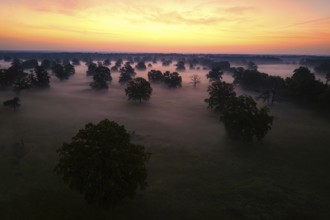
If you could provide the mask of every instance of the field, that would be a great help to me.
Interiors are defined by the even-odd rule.
[[[181,73],[183,77],[183,87],[178,89],[168,89],[160,85],[153,85],[153,93],[149,102],[140,104],[128,101],[124,93],[124,87],[118,83],[118,73],[112,73],[113,79],[107,91],[94,91],[88,86],[92,79],[86,76],[86,66],[82,65],[76,68],[76,74],[67,81],[60,82],[56,77],[52,76],[50,89],[39,91],[25,91],[21,92],[22,106],[17,112],[0,107],[0,219],[206,219],[330,219],[330,178],[329,174],[330,160],[330,126],[329,122],[312,111],[300,108],[291,103],[284,102],[278,103],[271,107],[271,114],[275,117],[272,130],[262,141],[251,144],[245,144],[228,139],[223,126],[217,115],[207,109],[204,100],[207,96],[208,81],[205,76],[206,70],[187,70]],[[53,169],[58,160],[56,152],[63,142],[68,141],[88,122],[97,123],[105,117],[125,126],[128,131],[136,131],[132,141],[145,145],[152,156],[148,164],[148,188],[144,191],[139,192],[133,200],[128,199],[115,209],[87,204],[79,194],[68,189],[54,173]],[[199,74],[202,80],[201,84],[196,88],[191,85],[189,78],[193,74]],[[12,91],[1,91],[0,100],[7,100],[14,95]],[[146,77],[148,71],[138,71],[136,75]],[[233,81],[229,73],[224,75],[224,81]],[[159,64],[155,64],[153,69],[166,70]],[[238,93],[249,93],[237,88]],[[285,67],[293,70],[295,66]],[[19,142],[24,141],[24,148]]]

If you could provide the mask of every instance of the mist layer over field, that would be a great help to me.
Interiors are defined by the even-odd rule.
[[[169,89],[161,85],[152,84],[153,93],[149,102],[142,104],[128,101],[124,92],[125,86],[118,84],[119,73],[112,73],[113,80],[110,84],[108,90],[94,91],[89,85],[93,78],[86,76],[86,65],[76,66],[76,74],[67,81],[60,81],[53,75],[51,79],[51,88],[39,91],[22,91],[21,95],[22,105],[17,112],[0,107],[0,196],[0,216],[13,219],[103,219],[107,218],[124,219],[130,218],[145,219],[220,219],[281,219],[286,216],[316,219],[328,216],[330,179],[328,174],[329,160],[330,127],[329,123],[311,111],[299,108],[289,103],[277,103],[271,109],[271,114],[275,116],[273,128],[264,140],[251,145],[229,140],[217,114],[213,113],[207,109],[204,100],[207,96],[208,81],[205,76],[208,70],[187,70],[179,74],[183,77],[182,88]],[[148,164],[148,179],[149,187],[133,200],[126,200],[114,210],[88,205],[78,193],[70,191],[52,171],[57,161],[56,151],[64,141],[68,141],[88,122],[97,123],[105,117],[125,126],[128,131],[136,131],[132,141],[145,145],[152,156]],[[146,71],[137,71],[137,76],[147,77],[147,73],[150,69],[174,71],[174,66],[164,67],[159,64],[155,64]],[[198,74],[203,81],[195,89],[190,82],[191,74]],[[13,91],[1,91],[0,100],[4,101],[14,96]],[[233,81],[230,74],[226,73],[223,78],[229,82]],[[24,141],[24,149],[16,147],[20,140]]]

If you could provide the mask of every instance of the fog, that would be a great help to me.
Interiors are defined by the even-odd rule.
[[[238,207],[243,212],[249,212],[245,205],[249,203],[249,198],[233,193],[231,189],[243,185],[248,192],[266,188],[272,193],[280,191],[280,196],[284,197],[293,192],[305,198],[305,191],[313,200],[319,195],[329,196],[327,188],[330,182],[326,168],[330,165],[328,161],[330,137],[330,124],[309,110],[301,109],[290,103],[278,103],[271,107],[271,114],[275,116],[273,128],[263,141],[247,146],[242,143],[229,140],[217,114],[213,113],[207,109],[204,100],[207,96],[208,81],[206,77],[207,70],[187,70],[179,73],[183,78],[182,88],[169,89],[162,85],[152,84],[153,92],[150,101],[141,103],[128,101],[124,91],[125,86],[118,83],[119,73],[112,73],[113,78],[108,90],[95,91],[90,88],[91,77],[86,76],[86,65],[76,66],[76,74],[66,81],[60,81],[52,75],[50,89],[35,91],[22,91],[20,96],[22,106],[15,112],[4,107],[0,107],[0,174],[3,179],[0,183],[0,202],[7,215],[21,216],[10,212],[18,207],[25,216],[33,216],[34,211],[40,216],[49,218],[48,213],[55,219],[65,217],[64,210],[74,208],[67,212],[76,217],[81,211],[83,217],[97,213],[103,217],[114,215],[87,206],[79,196],[69,191],[51,171],[57,161],[56,151],[64,141],[68,141],[88,122],[96,123],[103,119],[107,118],[125,126],[128,131],[136,131],[132,141],[145,145],[152,154],[148,167],[149,173],[148,181],[150,186],[146,191],[139,194],[134,202],[124,202],[123,207],[114,212],[116,217],[133,216],[167,219],[179,216],[191,219],[199,219],[206,216],[216,219],[217,213],[227,213],[218,206]],[[273,75],[290,76],[297,65],[260,65],[259,70]],[[12,163],[13,154],[12,145],[23,140],[27,151],[17,165]],[[175,71],[174,65],[165,68],[158,63],[144,71],[137,71],[137,75],[146,78],[149,69]],[[201,78],[201,82],[195,89],[189,80],[192,74],[198,74]],[[14,96],[13,91],[1,91],[0,100],[4,101]],[[266,203],[264,209],[268,210],[270,216],[282,208],[278,206],[271,210],[272,204]],[[224,80],[232,82],[232,78],[229,73],[225,73]],[[287,192],[277,185],[286,185]],[[131,213],[122,211],[126,209],[135,210]],[[306,206],[302,205],[293,206],[298,209]],[[1,62],[4,69],[8,63]],[[250,94],[244,90],[240,92]],[[232,201],[229,197],[237,199]]]

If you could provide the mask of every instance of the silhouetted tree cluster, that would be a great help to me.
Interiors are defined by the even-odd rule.
[[[187,68],[185,68],[185,64],[184,61],[178,61],[176,65],[174,66],[176,66],[176,70],[179,71],[183,71]]]
[[[80,60],[77,58],[73,58],[72,61],[72,65],[77,66],[81,65],[80,64]]]
[[[95,70],[95,72],[93,76],[93,80],[94,80],[91,84],[90,82],[90,86],[95,89],[103,89],[108,88],[108,82],[111,81],[112,81],[111,73],[109,68],[104,66],[100,64]]]
[[[118,71],[120,72],[119,81],[121,83],[126,83],[133,79],[133,78],[136,74],[134,69],[130,64],[129,62],[126,62],[123,67]]]
[[[75,70],[74,66],[69,63],[67,63],[64,65],[61,64],[61,63],[57,63],[53,65],[52,70],[56,77],[62,81],[62,80],[66,80],[70,78],[69,77],[75,74]]]
[[[97,64],[93,62],[92,62],[88,64],[87,75],[88,76],[94,76],[96,72]]]
[[[145,163],[149,160],[150,153],[146,152],[144,146],[131,143],[130,136],[127,132],[124,126],[119,125],[115,122],[105,119],[95,125],[91,123],[86,124],[84,129],[81,129],[72,139],[71,143],[63,143],[62,147],[57,150],[59,157],[59,161],[55,168],[55,171],[71,189],[80,192],[89,203],[107,204],[113,206],[117,205],[123,199],[129,197],[134,197],[138,189],[145,189],[146,185],[147,171]]]
[[[210,81],[214,81],[221,80],[222,78],[223,73],[221,65],[218,65],[218,63],[214,63],[211,69],[207,75],[206,76]]]
[[[138,70],[146,70],[146,66],[144,62],[142,61],[138,62],[138,64],[134,67]]]
[[[27,60],[23,62],[22,61],[22,65],[23,69],[33,69],[38,66],[38,61],[34,59],[30,59],[32,60]]]
[[[158,83],[163,82],[164,78],[164,77],[161,71],[157,70],[152,70],[148,72],[148,77],[149,81],[153,82],[154,83]]]
[[[129,100],[138,100],[140,103],[142,100],[147,101],[149,100],[152,93],[152,89],[150,84],[148,81],[141,77],[138,77],[128,82],[127,87],[125,90],[126,95],[127,95]]]
[[[252,97],[246,96],[236,96],[233,85],[228,83],[219,81],[215,81],[208,87],[209,98],[205,99],[205,101],[208,105],[208,108],[220,113],[220,118],[223,122],[226,130],[229,137],[233,139],[242,140],[246,142],[253,141],[254,136],[259,140],[263,138],[268,132],[271,128],[273,117],[269,115],[269,110],[266,106],[260,109],[257,108],[257,104]]]
[[[182,79],[182,78],[179,74],[178,72],[172,72],[172,73],[168,71],[167,70],[164,74],[163,72],[164,82],[169,88],[177,88],[181,87]]]
[[[205,99],[205,101],[208,105],[208,108],[213,110],[217,112],[222,112],[224,109],[229,100],[235,97],[236,95],[233,84],[231,84],[224,82],[218,81],[214,81],[208,88],[209,98]]]
[[[300,68],[294,70],[294,72],[292,76],[285,79],[286,89],[286,95],[292,99],[296,101],[301,102],[307,104],[313,104],[318,101],[321,94],[325,92],[328,88],[329,87],[320,81],[315,79],[315,75],[306,67],[298,67]]]
[[[103,65],[106,66],[110,66],[111,64],[111,63],[110,59],[106,59],[103,61]]]
[[[269,115],[269,110],[266,106],[260,109],[257,108],[257,104],[252,97],[243,95],[228,100],[222,113],[220,118],[223,122],[228,135],[232,139],[237,140],[241,140],[245,142],[249,142],[253,141],[254,136],[258,140],[262,140],[271,128],[273,120],[273,117]]]
[[[157,70],[152,70],[148,72],[148,80],[154,83],[163,83],[169,87],[170,88],[176,88],[181,87],[182,79],[182,78],[178,72],[173,72],[167,71],[163,73],[161,71]]]
[[[162,59],[162,66],[168,66],[172,64],[172,60],[166,59]]]
[[[271,76],[265,73],[262,73],[257,70],[246,70],[242,68],[236,68],[233,76],[234,78],[234,84],[238,84],[246,89],[250,89],[258,91],[261,90],[267,90],[271,89],[277,91],[282,89],[286,86],[285,85],[284,79],[278,76]]]

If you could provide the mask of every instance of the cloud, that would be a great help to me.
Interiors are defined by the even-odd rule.
[[[188,11],[184,12],[171,11],[169,12],[156,12],[152,14],[147,18],[150,20],[156,22],[168,24],[180,24],[178,23],[189,25],[212,25],[220,23],[225,21],[228,19],[219,16],[209,15],[208,16],[204,15],[199,15]]]
[[[89,28],[88,30],[83,30],[83,29],[70,26],[67,26],[65,27],[61,25],[47,25],[47,26],[31,24],[19,23],[18,26],[23,27],[30,28],[28,29],[47,30],[54,31],[54,30],[62,32],[77,33],[75,34],[87,35],[91,34],[95,35],[118,36],[118,34],[116,33],[104,31],[102,31],[95,29],[94,30]]]

